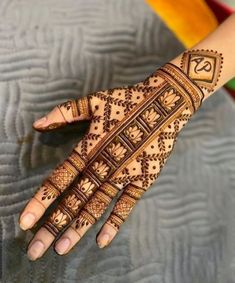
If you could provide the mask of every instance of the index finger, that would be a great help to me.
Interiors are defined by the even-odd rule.
[[[83,170],[85,166],[85,162],[79,153],[74,149],[70,155],[66,158],[64,162],[57,166],[48,177],[44,180],[42,184],[34,195],[31,199],[27,204],[21,213],[19,220],[20,227],[24,230],[29,229],[34,226],[37,221],[42,217],[46,210],[63,191],[70,186],[70,185],[78,175]]]

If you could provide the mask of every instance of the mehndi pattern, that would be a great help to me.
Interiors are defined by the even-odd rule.
[[[222,54],[212,50],[189,50],[183,54],[181,63],[181,67],[184,72],[195,82],[201,87],[205,88],[209,91],[213,91],[213,89],[216,85],[219,78],[222,66],[223,60]]]
[[[93,224],[99,219],[119,191],[123,189],[123,193],[118,200],[107,222],[116,229],[124,222],[137,201],[156,179],[164,165],[174,146],[178,133],[192,115],[200,106],[204,96],[202,90],[184,73],[177,67],[171,64],[166,64],[142,83],[129,87],[97,92],[89,95],[90,109],[93,109],[90,130],[75,149],[75,154],[67,159],[72,167],[66,168],[66,173],[61,169],[49,178],[49,182],[54,182],[57,189],[62,191],[64,187],[71,183],[78,171],[82,172],[77,183],[73,183],[56,209],[43,225],[55,236],[68,224],[74,219],[72,226],[75,230],[83,228]],[[69,103],[66,107],[72,107],[73,103]]]
[[[35,196],[45,208],[55,199],[63,193],[61,200],[56,208],[49,216],[43,226],[55,236],[63,230],[71,223],[71,227],[81,236],[81,230],[85,231],[95,223],[102,215],[115,197],[119,195],[118,199],[106,223],[118,230],[131,212],[136,203],[157,178],[173,149],[179,132],[201,105],[208,92],[212,91],[219,79],[223,61],[222,55],[212,50],[189,50],[182,55],[180,68],[168,62],[142,82],[134,85],[95,92],[81,99],[73,100],[60,104],[58,108],[64,118],[64,123],[69,123],[80,120],[90,120],[89,130],[64,162],[57,167],[42,184]],[[57,128],[55,122],[46,129]]]

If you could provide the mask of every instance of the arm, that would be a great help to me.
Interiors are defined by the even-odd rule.
[[[235,44],[235,14],[228,19],[217,30],[193,48],[185,52],[159,69],[152,75],[143,81],[133,86],[95,92],[82,99],[72,100],[57,106],[47,115],[34,123],[34,128],[39,131],[51,130],[80,120],[90,120],[90,127],[86,135],[76,146],[66,160],[62,163],[48,176],[24,209],[19,220],[22,230],[30,229],[40,219],[47,209],[59,195],[64,194],[59,204],[37,232],[29,245],[28,256],[34,260],[42,256],[62,230],[67,229],[55,243],[55,250],[60,254],[67,254],[102,215],[116,195],[121,192],[112,212],[103,226],[97,238],[100,247],[106,246],[113,240],[122,224],[127,218],[133,207],[158,176],[172,150],[179,132],[207,97],[235,75],[235,54],[232,49]]]
[[[222,24],[212,33],[199,43],[191,49],[180,55],[171,61],[172,64],[174,64],[182,69],[182,62],[184,66],[183,71],[188,74],[191,78],[193,80],[202,88],[204,95],[203,101],[213,94],[214,92],[235,76],[235,55],[234,51],[235,41],[235,12]],[[206,54],[201,50],[210,50]],[[189,57],[190,53],[192,56],[190,61]],[[193,52],[194,49],[197,52]],[[211,59],[208,58],[209,55]],[[203,83],[206,82],[206,85]]]

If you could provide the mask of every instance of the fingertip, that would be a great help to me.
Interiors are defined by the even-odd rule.
[[[33,123],[33,128],[38,131],[40,132],[49,131],[60,128],[65,127],[69,120],[67,121],[64,116],[60,110],[58,106],[57,106],[53,108],[53,110],[43,117],[37,120]]]
[[[27,256],[29,260],[34,261],[41,257],[43,254],[45,250],[45,245],[41,240],[37,240],[33,242],[30,247],[27,251]]]
[[[25,231],[31,228],[32,228],[36,221],[36,218],[34,214],[29,212],[26,212],[22,214],[19,220],[19,225],[21,229]]]
[[[33,127],[36,129],[42,127],[43,127],[47,120],[47,117],[45,116],[37,120],[33,123]]]
[[[102,249],[103,248],[107,247],[112,241],[116,235],[117,234],[117,230],[112,227],[112,226],[107,223],[105,223],[101,229],[99,233],[96,238],[97,245]]]
[[[110,235],[106,233],[105,233],[100,236],[98,236],[96,240],[98,247],[102,249],[103,248],[104,248],[109,244],[110,240]]]
[[[51,245],[55,239],[55,236],[49,231],[46,228],[42,227],[36,232],[36,233],[33,238],[28,245],[27,250],[26,252],[29,259],[34,261],[34,260],[38,259],[43,256],[48,249]]]
[[[79,241],[81,239],[81,235],[73,229],[71,225],[63,234],[60,238],[56,240],[53,246],[54,251],[59,255],[66,255],[70,253],[75,247],[75,246]]]

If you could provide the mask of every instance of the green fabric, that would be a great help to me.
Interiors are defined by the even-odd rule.
[[[235,78],[231,80],[226,84],[227,87],[233,90],[235,90]]]

